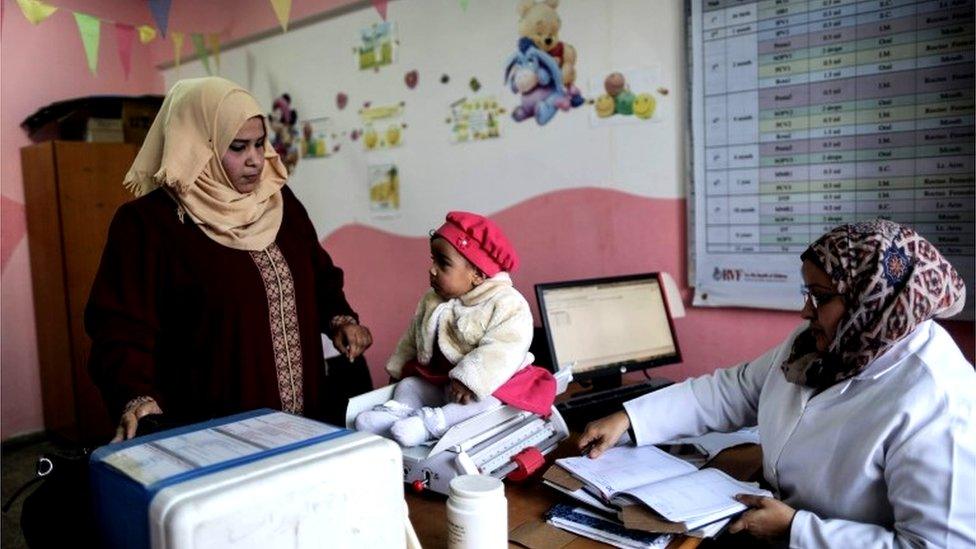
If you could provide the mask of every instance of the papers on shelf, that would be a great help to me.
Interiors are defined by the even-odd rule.
[[[563,504],[558,504],[547,512],[547,521],[554,526],[572,532],[576,534],[621,548],[665,548],[672,539],[670,534],[658,534],[626,529],[621,523],[579,507],[574,507]]]

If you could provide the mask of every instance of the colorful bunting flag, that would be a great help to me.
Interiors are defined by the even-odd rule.
[[[93,75],[96,74],[98,61],[98,54],[100,38],[100,19],[78,12],[74,12],[75,19],[85,50],[88,66]]]
[[[292,2],[291,0],[270,0],[272,6],[280,25],[285,32],[287,30]]]
[[[130,73],[132,46],[134,42],[136,34],[136,30],[133,26],[121,23],[115,23],[115,32],[118,52],[121,64],[123,68],[125,78],[127,81]]]
[[[147,44],[151,42],[156,38],[157,34],[156,29],[151,26],[147,25],[142,25],[138,27],[139,40],[143,45]]]
[[[388,0],[371,0],[374,7],[378,12],[384,21],[387,19],[387,14]]]
[[[171,0],[149,0],[150,8],[161,34],[165,37],[167,32]]]
[[[184,35],[182,32],[173,31],[171,34],[171,38],[173,43],[174,49],[174,62],[176,67],[179,68],[180,64],[183,47]]]
[[[208,36],[208,46],[212,55],[213,55],[215,62],[217,74],[220,74],[221,70],[220,51],[220,35],[217,33],[210,33]]]
[[[191,38],[197,57],[202,63],[208,75],[213,75],[210,64],[208,52],[204,42],[204,36],[199,33],[191,33]]]
[[[23,14],[28,21],[35,25],[37,25],[45,20],[59,9],[40,0],[16,0]]]

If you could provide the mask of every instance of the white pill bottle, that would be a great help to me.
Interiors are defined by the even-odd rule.
[[[487,549],[508,548],[508,538],[507,502],[502,481],[494,477],[483,475],[462,475],[450,480],[450,494],[447,504],[448,549]]]

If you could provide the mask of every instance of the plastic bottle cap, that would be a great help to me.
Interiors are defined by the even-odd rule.
[[[465,498],[480,498],[494,496],[499,496],[504,494],[504,489],[502,481],[496,478],[485,475],[462,475],[456,477],[450,481],[450,495]]]

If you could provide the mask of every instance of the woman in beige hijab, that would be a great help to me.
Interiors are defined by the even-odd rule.
[[[116,441],[134,436],[139,418],[165,412],[168,419],[181,424],[264,406],[326,420],[341,421],[347,390],[326,383],[320,333],[328,333],[337,348],[352,361],[370,346],[372,338],[344,297],[342,272],[321,247],[305,209],[286,185],[287,171],[267,140],[267,123],[257,102],[246,90],[225,79],[212,77],[177,81],[167,96],[123,184],[140,198],[122,206],[115,216],[86,311],[86,328],[93,342],[89,368],[112,414],[120,418]]]

